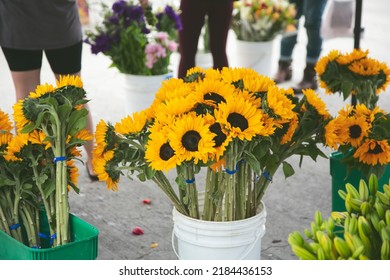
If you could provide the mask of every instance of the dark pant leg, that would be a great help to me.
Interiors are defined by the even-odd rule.
[[[228,60],[226,50],[227,39],[231,24],[233,4],[232,1],[228,1],[225,3],[211,3],[208,12],[209,27],[210,45],[210,50],[212,54],[213,58],[213,68],[217,69],[221,69],[228,66]]]
[[[181,12],[180,16],[182,23],[182,29],[179,33],[179,40],[180,60],[178,72],[178,77],[181,78],[186,75],[187,70],[195,66],[195,58],[197,50],[199,37],[203,26],[206,13],[206,9],[209,0],[182,0],[180,4],[180,8]]]

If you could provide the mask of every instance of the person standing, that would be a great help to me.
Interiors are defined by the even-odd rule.
[[[320,56],[323,41],[320,32],[322,20],[322,16],[327,0],[290,0],[290,3],[295,3],[297,11],[296,16],[297,22],[303,15],[305,19],[304,26],[306,30],[307,37],[306,54],[306,66],[304,70],[303,77],[297,86],[293,87],[296,94],[302,93],[302,89],[309,88],[314,89],[318,89],[318,83],[316,77],[315,66]],[[281,41],[280,56],[278,64],[278,70],[274,78],[276,83],[282,83],[291,80],[292,76],[292,56],[293,50],[297,42],[297,33],[293,34],[294,35],[289,34],[283,37]]]
[[[217,69],[221,69],[228,66],[228,60],[226,50],[227,38],[231,23],[233,7],[233,0],[181,0],[180,5],[182,29],[179,33],[179,45],[180,59],[178,71],[178,77],[181,78],[186,75],[187,70],[195,66],[195,59],[197,51],[199,37],[204,23],[205,17],[207,14],[209,31],[210,49],[213,59],[213,68]]]
[[[24,99],[41,84],[40,77],[43,53],[44,52],[57,81],[61,75],[75,75],[80,76],[81,67],[82,45],[82,30],[76,0],[20,0],[16,1],[0,0],[0,44],[12,76],[16,96],[16,100]],[[98,180],[93,170],[91,165],[93,144],[90,140],[85,146],[88,158],[87,163],[87,170],[91,180]],[[88,113],[87,124],[87,129],[93,132],[92,118]]]

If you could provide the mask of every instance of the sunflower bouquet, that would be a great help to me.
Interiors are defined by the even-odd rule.
[[[234,2],[233,18],[232,23],[232,29],[235,33],[238,39],[238,40],[259,42],[262,41],[269,41],[273,39],[278,35],[286,31],[296,30],[295,25],[296,22],[295,17],[296,14],[295,5],[285,0],[243,0]]]
[[[131,0],[129,1],[119,0],[114,2],[111,8],[103,3],[103,22],[93,30],[87,30],[85,42],[91,46],[91,52],[94,54],[102,53],[112,59],[112,67],[116,67],[121,73],[137,75],[156,75],[165,74],[169,72],[170,58],[171,54],[177,50],[177,32],[182,28],[180,18],[172,6],[167,5],[161,10],[154,11],[150,4],[137,3]]]
[[[326,145],[342,153],[345,157],[341,160],[347,165],[347,170],[356,169],[362,172],[367,180],[370,174],[375,173],[379,178],[383,173],[386,166],[390,161],[390,114],[378,107],[377,104],[379,97],[379,93],[385,90],[390,81],[390,70],[386,64],[368,57],[368,51],[364,51],[356,49],[349,53],[343,54],[336,50],[331,51],[327,56],[321,58],[316,65],[316,70],[319,76],[320,82],[320,86],[324,88],[329,95],[337,92],[343,94],[344,100],[350,96],[355,94],[358,104],[353,106],[349,105],[339,111],[339,115],[327,124],[326,131]]]
[[[117,190],[121,175],[132,176],[136,174],[141,181],[153,180],[157,185],[170,199],[176,209],[185,215],[198,219],[214,221],[228,221],[244,219],[255,215],[275,172],[282,166],[286,178],[294,174],[294,168],[286,161],[292,155],[309,156],[315,160],[319,155],[326,157],[317,146],[324,138],[324,128],[330,117],[325,105],[313,90],[306,90],[302,100],[295,97],[292,89],[283,89],[276,86],[273,80],[259,74],[252,69],[238,68],[225,68],[218,70],[195,67],[189,70],[183,79],[172,78],[164,82],[150,108],[125,117],[114,125],[101,120],[97,126],[93,164],[100,180],[106,181],[108,189]],[[171,169],[176,174],[175,185],[167,177]],[[204,201],[199,200],[199,191],[204,191]]]
[[[40,238],[49,238],[51,247],[70,243],[68,191],[71,187],[78,193],[77,183],[78,171],[74,160],[82,155],[78,148],[93,137],[85,128],[88,111],[82,106],[87,102],[80,78],[71,76],[62,76],[55,86],[46,84],[38,86],[35,91],[30,93],[29,97],[19,101],[14,106],[14,120],[16,124],[17,135],[11,133],[12,126],[8,115],[0,112],[0,229],[22,242],[31,247],[37,248],[41,246]],[[49,226],[49,232],[45,233],[40,232],[40,211],[43,207]],[[23,231],[27,237],[25,240]]]
[[[358,103],[363,104],[370,109],[375,108],[380,94],[384,90],[390,82],[390,70],[386,64],[368,56],[369,50],[363,51],[355,48],[352,52],[346,53],[342,53],[337,50],[332,50],[328,55],[321,58],[318,62],[315,68],[319,78],[320,87],[324,88],[327,94],[339,93],[343,95],[344,101],[352,95],[356,96]]]

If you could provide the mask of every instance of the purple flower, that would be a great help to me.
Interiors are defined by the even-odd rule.
[[[110,42],[110,37],[105,34],[99,34],[95,39],[95,44],[91,44],[91,51],[93,54],[97,54],[100,52],[104,52],[109,50],[111,45]]]
[[[128,6],[125,11],[125,18],[131,21],[144,22],[144,13],[142,7],[138,6]]]
[[[123,14],[125,10],[126,6],[126,2],[123,0],[118,0],[120,1],[116,1],[112,6],[112,10],[115,11],[113,12],[119,15]]]
[[[158,20],[158,24],[157,22],[156,27],[159,31],[160,30],[162,29],[161,24],[162,19],[164,16],[165,14],[173,23],[174,21],[174,26],[178,31],[182,30],[182,24],[181,20],[179,16],[174,10],[172,7],[172,6],[167,5],[164,9],[164,12],[161,12],[156,15],[156,16]],[[164,30],[167,31],[169,30]]]
[[[119,19],[118,15],[115,15],[114,13],[114,15],[108,18],[108,22],[112,24],[117,25],[119,24]]]

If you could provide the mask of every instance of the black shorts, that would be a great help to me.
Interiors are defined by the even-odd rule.
[[[53,72],[58,75],[73,74],[81,71],[82,40],[78,43],[65,48],[57,49],[44,50],[47,59]],[[43,50],[25,50],[2,47],[3,52],[11,71],[26,71],[40,69],[42,65]]]

